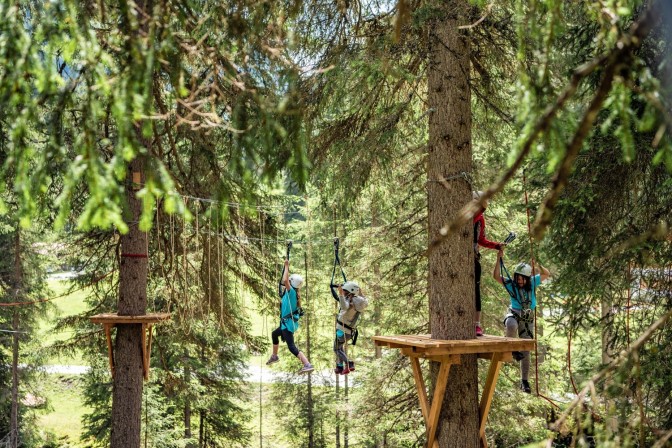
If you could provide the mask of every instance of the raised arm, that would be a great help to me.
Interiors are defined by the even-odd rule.
[[[350,308],[350,303],[346,300],[344,292],[341,285],[338,285],[338,295],[340,306],[342,310],[346,310]]]
[[[503,284],[503,280],[502,280],[500,267],[501,263],[501,260],[503,256],[503,249],[499,249],[498,252],[497,257],[497,261],[496,261],[493,273],[493,277],[498,283]]]
[[[284,263],[284,267],[282,281],[286,289],[286,291],[289,291],[291,286],[289,280],[289,260],[285,259]]]
[[[546,280],[550,277],[551,273],[548,269],[544,267],[533,259],[531,260],[535,267],[535,271],[533,275],[540,274],[540,279],[542,282]]]

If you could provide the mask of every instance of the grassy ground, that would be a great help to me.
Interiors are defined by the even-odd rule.
[[[83,386],[82,377],[75,375],[52,374],[47,376],[41,384],[40,395],[47,400],[46,406],[38,411],[38,426],[42,435],[47,442],[45,446],[64,447],[77,447],[82,446],[79,441],[82,430],[81,418],[89,410],[84,406],[82,397]],[[79,314],[87,308],[84,300],[86,293],[85,289],[51,301],[56,308],[41,319],[38,331],[41,339],[41,348],[47,350],[48,355],[44,361],[45,365],[87,365],[80,353],[76,352],[73,356],[52,354],[48,348],[56,342],[66,340],[72,336],[72,331],[54,331],[54,327],[58,319],[73,315]],[[61,280],[50,279],[48,283],[55,296],[59,296],[65,293],[70,286],[69,282]]]
[[[81,418],[88,410],[83,403],[83,379],[79,376],[49,375],[49,380],[44,382],[42,391],[43,397],[47,400],[46,407],[38,411],[38,426],[44,439],[49,443],[44,446],[64,447],[81,447],[80,437],[82,430]]]
[[[55,305],[55,311],[51,312],[41,320],[39,331],[41,335],[42,348],[47,348],[57,342],[65,340],[72,336],[72,331],[54,331],[54,327],[58,319],[82,313],[87,308],[84,299],[87,293],[87,290],[80,290],[66,296],[59,298],[51,302]],[[52,365],[56,364],[69,365],[85,365],[80,353],[77,352],[72,356],[50,354],[45,361],[45,364]],[[55,296],[60,296],[66,292],[71,285],[68,281],[50,279],[48,283]]]

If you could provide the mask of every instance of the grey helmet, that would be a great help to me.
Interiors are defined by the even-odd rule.
[[[342,289],[354,295],[358,295],[360,292],[360,288],[358,284],[356,282],[352,281],[347,281],[342,285]]]
[[[304,282],[304,281],[303,277],[299,274],[291,274],[289,277],[289,281],[291,286],[295,289],[297,289],[301,288]]]
[[[529,264],[525,263],[519,263],[516,267],[514,271],[514,275],[516,274],[521,275],[527,277],[531,277],[532,275],[532,268]]]

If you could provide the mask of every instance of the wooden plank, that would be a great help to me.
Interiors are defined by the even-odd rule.
[[[411,356],[410,360],[412,368],[419,400],[420,405],[423,417],[425,421],[426,426],[429,418],[429,405],[424,381],[418,358],[412,357]]]
[[[169,320],[172,314],[168,313],[152,313],[144,315],[128,316],[119,316],[114,313],[97,314],[90,317],[91,322],[103,324],[107,323],[116,324],[130,324],[153,323]]]
[[[502,356],[500,352],[493,355],[482,394],[479,407],[479,416],[480,422],[479,431],[481,442],[487,445],[487,441],[485,441],[485,427],[488,414],[490,410],[496,384],[502,363]]]
[[[108,357],[111,374],[114,379],[114,372],[115,374],[114,364],[113,347],[111,337],[111,329],[113,325],[109,324],[104,324],[103,326],[105,331],[107,344],[108,348]]]
[[[443,402],[446,387],[451,364],[448,361],[447,357],[441,364],[432,400],[431,407],[427,424],[427,447],[433,447],[435,442],[436,433],[438,424],[438,420]]]

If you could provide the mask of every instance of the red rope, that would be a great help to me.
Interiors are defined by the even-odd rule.
[[[20,306],[46,302],[54,300],[65,297],[74,293],[80,291],[93,285],[102,280],[114,272],[113,270],[95,279],[89,283],[77,289],[69,291],[65,293],[55,297],[42,299],[33,301],[23,302],[0,303],[0,307]]]
[[[560,410],[560,406],[549,398],[540,393],[539,388],[539,378],[538,347],[537,338],[538,334],[537,329],[537,310],[535,306],[534,315],[534,320],[535,364],[535,387],[537,396],[544,399]],[[523,182],[527,219],[528,234],[530,243],[531,262],[532,272],[532,278],[534,278],[535,268],[533,246],[533,241],[531,231],[530,209],[529,206],[526,184],[526,179],[525,170],[523,170]]]

